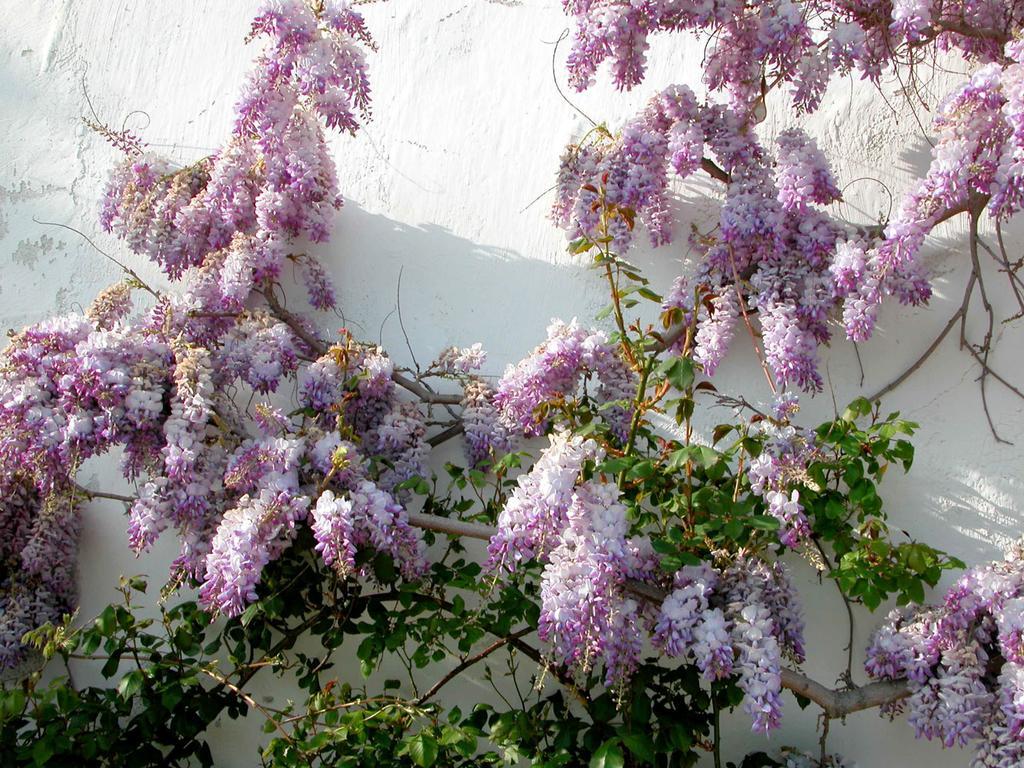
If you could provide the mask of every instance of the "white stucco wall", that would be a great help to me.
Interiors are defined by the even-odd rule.
[[[565,253],[563,236],[545,218],[559,152],[586,124],[559,96],[552,80],[552,44],[567,25],[557,0],[392,0],[363,9],[381,50],[371,56],[375,119],[357,138],[332,138],[345,202],[332,243],[319,249],[337,281],[344,318],[323,317],[324,327],[348,326],[364,339],[380,338],[397,359],[409,359],[393,310],[401,269],[403,318],[421,361],[447,345],[481,341],[491,354],[488,373],[497,373],[538,343],[551,316],[592,318],[606,300],[602,284],[583,264]],[[185,162],[211,152],[227,133],[234,98],[253,52],[242,43],[257,0],[0,0],[0,265],[0,324],[12,329],[88,302],[100,288],[118,278],[118,270],[74,233],[32,220],[70,224],[156,282],[157,272],[97,230],[96,201],[114,152],[82,125],[87,91],[102,120],[139,128],[151,146]],[[978,370],[950,338],[922,371],[885,399],[885,406],[921,422],[916,465],[908,478],[892,472],[881,489],[894,524],[970,562],[989,559],[1020,532],[1024,494],[1019,476],[1020,447],[996,444],[985,422],[976,380]],[[928,148],[917,122],[903,107],[896,115],[869,85],[844,83],[834,87],[824,107],[805,125],[833,160],[841,183],[872,176],[899,195],[926,165]],[[960,224],[954,224],[930,246],[938,283],[930,311],[885,310],[876,338],[862,346],[864,387],[852,346],[839,340],[827,355],[828,380],[839,406],[888,382],[919,354],[959,304],[967,261]],[[125,545],[124,519],[116,504],[88,507],[81,566],[83,615],[89,616],[112,598],[119,573],[164,574],[169,548],[136,562]],[[864,712],[833,728],[830,745],[869,768],[888,766],[965,767],[968,754],[914,741],[909,726]],[[655,89],[674,81],[700,88],[700,48],[678,38],[655,44],[649,80],[632,95],[601,86],[573,99],[589,114],[614,125],[633,112]],[[846,618],[830,584],[818,589],[811,571],[797,564],[805,589],[811,674],[827,683],[841,671]],[[767,387],[741,339],[716,380],[720,389],[763,398]],[[685,229],[678,245],[634,255],[659,289],[667,288],[685,256]],[[879,181],[860,180],[848,187],[844,215],[860,220],[889,206]],[[993,363],[1012,380],[1024,381],[1017,327],[998,326]],[[1024,421],[1021,404],[993,382],[989,405],[1004,437],[1016,441]],[[771,742],[811,749],[816,742],[812,710],[801,714],[790,698],[786,726]],[[219,763],[227,766],[255,765],[255,755],[234,724],[214,739]],[[726,755],[733,758],[766,741],[750,735],[742,717],[730,722]],[[707,213],[700,197],[712,184],[701,182],[679,189],[679,209],[685,220]],[[117,481],[102,463],[85,467],[83,484],[109,488]],[[834,399],[828,391],[804,406],[807,422],[831,413]],[[1013,314],[1002,281],[990,279],[996,311]],[[861,612],[856,620],[858,654],[877,618]],[[775,110],[763,126],[767,137],[787,123],[784,112]],[[891,104],[903,104],[889,83],[883,89]],[[940,93],[951,76],[940,76],[930,87]],[[973,316],[967,326],[981,334],[981,317]],[[1010,235],[1012,254],[1024,240]]]

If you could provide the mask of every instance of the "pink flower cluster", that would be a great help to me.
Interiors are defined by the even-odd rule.
[[[760,322],[766,361],[780,383],[811,390],[820,389],[822,382],[817,367],[817,348],[831,338],[827,320],[837,304],[830,268],[837,241],[845,231],[821,209],[839,198],[839,191],[823,154],[806,134],[795,128],[781,133],[777,140],[777,159],[765,150],[737,111],[715,104],[699,104],[687,87],[672,86],[653,98],[639,116],[628,122],[618,139],[602,138],[568,150],[563,159],[551,216],[574,237],[604,244],[621,256],[632,242],[635,219],[645,224],[655,245],[671,241],[671,221],[668,215],[667,186],[670,172],[685,178],[702,166],[706,154],[715,158],[728,183],[716,233],[691,241],[703,258],[695,274],[676,283],[664,306],[698,314],[694,356],[711,375],[728,350],[741,315],[748,313]]]
[[[354,133],[369,110],[369,90],[363,46],[373,46],[361,16],[345,4],[328,3],[318,15],[302,0],[272,0],[253,23],[252,37],[268,39],[267,51],[259,57],[236,108],[235,128],[228,142],[218,153],[181,170],[153,155],[130,156],[113,172],[101,207],[101,224],[121,238],[136,252],[153,259],[174,279],[188,269],[214,261],[216,291],[204,309],[239,309],[251,290],[259,290],[280,274],[287,257],[300,260],[311,304],[322,309],[334,306],[334,291],[323,268],[307,255],[297,257],[288,253],[288,240],[303,236],[316,243],[327,239],[334,210],[341,205],[334,166],[320,124]]]
[[[128,538],[136,552],[150,548],[163,530],[174,528],[181,547],[174,574],[198,581],[204,606],[234,616],[256,598],[263,569],[289,547],[321,491],[346,503],[352,531],[344,546],[373,548],[392,555],[405,578],[423,574],[422,539],[393,491],[396,484],[422,471],[427,447],[422,414],[395,397],[391,362],[378,350],[360,348],[344,373],[328,357],[312,365],[304,390],[312,414],[296,420],[259,401],[246,417],[229,395],[240,388],[257,396],[273,394],[285,380],[297,378],[299,365],[313,359],[314,326],[304,318],[278,311],[273,289],[286,257],[299,265],[314,308],[331,308],[335,296],[321,264],[305,254],[288,254],[288,241],[301,236],[317,242],[328,237],[331,213],[340,202],[321,124],[354,132],[370,101],[362,48],[371,44],[361,17],[346,4],[327,3],[317,12],[298,0],[270,0],[253,25],[253,36],[269,40],[239,101],[233,135],[217,154],[181,170],[131,144],[128,158],[114,170],[101,205],[100,222],[136,252],[154,260],[183,290],[174,294],[156,294],[155,304],[133,316],[134,279],[111,286],[84,313],[58,317],[25,329],[4,349],[0,371],[1,526],[6,533],[0,556],[0,667],[9,667],[24,658],[23,632],[73,609],[79,501],[88,497],[74,477],[88,459],[118,449],[125,479],[140,486],[129,513]],[[324,532],[322,515],[314,514],[314,534],[325,541],[338,539]]]

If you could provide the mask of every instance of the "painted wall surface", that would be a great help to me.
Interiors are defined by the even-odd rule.
[[[398,360],[410,359],[395,311],[400,274],[402,314],[412,348],[422,361],[448,345],[481,341],[490,353],[487,373],[497,374],[536,345],[551,317],[591,319],[606,301],[601,281],[579,259],[566,254],[564,236],[545,218],[558,157],[566,142],[584,131],[588,122],[560,97],[552,71],[553,43],[568,25],[556,0],[392,0],[364,7],[380,51],[371,55],[375,120],[357,137],[331,138],[346,204],[338,215],[333,241],[318,249],[337,280],[344,317],[322,316],[324,328],[348,327],[363,339],[380,339]],[[96,201],[115,152],[81,124],[92,108],[102,120],[139,129],[152,147],[185,164],[211,152],[227,133],[234,99],[253,52],[243,42],[257,0],[0,0],[0,265],[0,322],[5,330],[88,304],[97,291],[118,278],[119,272],[85,238],[159,284],[158,272],[98,230]],[[951,337],[916,375],[885,399],[884,405],[922,423],[916,463],[909,477],[892,472],[881,490],[895,525],[971,562],[989,559],[1020,534],[1024,503],[1020,446],[997,444],[984,420],[976,367]],[[927,164],[929,148],[920,125],[929,121],[927,110],[957,77],[955,62],[948,72],[924,79],[914,115],[895,84],[837,83],[823,106],[805,125],[833,161],[847,198],[837,211],[862,223],[889,208]],[[827,354],[827,390],[803,408],[808,424],[891,380],[917,358],[960,303],[967,261],[961,224],[953,222],[929,246],[937,291],[930,310],[885,309],[876,337],[860,348],[863,378],[853,346],[838,340]],[[87,508],[81,567],[82,612],[88,617],[113,598],[118,574],[164,574],[171,547],[137,561],[126,548],[122,510],[114,503]],[[831,745],[866,768],[889,766],[965,767],[969,754],[914,741],[910,726],[863,712],[832,728]],[[702,48],[681,38],[656,41],[648,81],[631,94],[603,85],[573,99],[584,112],[615,126],[662,86],[681,81],[699,90]],[[810,675],[830,683],[842,670],[847,620],[833,588],[795,560],[806,600]],[[714,184],[703,179],[678,188],[679,244],[634,255],[662,291],[685,266],[687,222],[707,221]],[[786,727],[767,744],[739,716],[729,723],[727,756],[786,743],[810,749],[816,744],[814,715],[789,700]],[[765,399],[768,390],[742,339],[715,379],[720,389]],[[1024,382],[1019,328],[1010,323],[995,326],[993,365],[1014,382]],[[257,765],[247,726],[227,724],[213,738],[219,765]],[[989,383],[989,407],[1002,436],[1017,443],[1024,420],[1021,403],[997,384]],[[97,461],[83,467],[83,485],[115,491],[123,481]],[[1007,291],[992,268],[990,284],[998,319],[1012,314]],[[876,617],[860,611],[854,628],[858,659]],[[781,102],[761,127],[767,139],[789,123]],[[976,339],[984,333],[984,318],[976,313],[966,325]],[[484,696],[471,680],[453,696]],[[1011,255],[1024,242],[1009,231]],[[77,233],[43,222],[58,222],[82,231]]]

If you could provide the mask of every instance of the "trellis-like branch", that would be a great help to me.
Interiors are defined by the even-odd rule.
[[[840,718],[852,713],[896,702],[910,695],[909,684],[904,680],[875,682],[862,686],[856,686],[844,689],[832,689],[808,677],[799,671],[783,667],[781,671],[782,687],[817,704],[829,718]],[[409,512],[408,516],[410,524],[418,528],[458,537],[488,541],[498,532],[495,527],[480,523],[452,519],[424,513]],[[637,597],[660,604],[668,594],[660,588],[637,580],[628,580],[626,589]],[[82,488],[78,488],[80,492],[90,498],[102,498],[120,501],[130,501],[130,497]],[[518,636],[506,639],[514,646],[521,647]]]
[[[832,689],[796,670],[783,667],[781,671],[782,687],[813,702],[820,707],[828,718],[841,718],[852,713],[893,703],[909,696],[911,692],[907,680],[873,682],[863,686],[856,686],[844,689]],[[497,533],[496,528],[484,524],[461,521],[423,513],[409,513],[410,524],[420,528],[462,537],[487,540]],[[626,588],[635,595],[651,602],[661,603],[668,594],[658,587],[636,580],[629,580]]]

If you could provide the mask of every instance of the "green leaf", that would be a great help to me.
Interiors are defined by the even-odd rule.
[[[594,246],[594,242],[584,237],[571,241],[568,247],[569,252],[573,254],[579,254],[587,252]]]
[[[661,363],[656,370],[657,374],[663,375],[676,390],[682,392],[687,391],[694,381],[695,373],[692,359],[681,357],[670,357]]]
[[[692,747],[692,738],[690,733],[682,724],[675,723],[670,726],[669,733],[670,742],[675,749],[681,752],[686,752]]]
[[[755,515],[746,521],[749,527],[769,531],[774,531],[779,529],[780,523],[778,519],[767,515]]]
[[[433,736],[425,732],[421,732],[408,741],[408,753],[415,764],[421,768],[429,768],[433,766],[437,759],[439,750],[438,743]]]
[[[589,763],[589,768],[623,768],[625,761],[624,755],[620,746],[616,739],[612,739],[601,745],[593,755]]]
[[[247,627],[256,616],[262,609],[260,602],[255,602],[248,606],[242,614],[240,618],[240,621],[243,627]]]
[[[134,670],[127,675],[121,680],[117,690],[122,699],[127,700],[136,694],[141,688],[145,679],[142,670]]]
[[[908,583],[906,591],[905,592],[910,601],[919,604],[925,602],[925,594],[923,586],[921,582],[917,580],[913,580]]]
[[[632,480],[641,480],[650,478],[655,474],[656,468],[653,462],[649,460],[643,460],[632,466],[626,474],[626,478]]]
[[[33,745],[32,752],[32,756],[33,760],[37,766],[45,766],[48,762],[53,753],[53,747],[48,739],[40,739]]]
[[[114,606],[108,605],[95,621],[95,625],[103,635],[108,636],[113,632],[116,627],[116,612]]]
[[[651,301],[659,304],[662,302],[662,298],[659,294],[647,287],[643,287],[637,290],[639,295]]]
[[[871,403],[866,398],[860,397],[851,402],[842,415],[843,420],[852,422],[857,420],[860,416],[868,416],[871,412]]]
[[[631,753],[644,762],[653,762],[655,759],[655,751],[653,742],[649,734],[636,732],[628,732],[620,735],[623,743]]]

